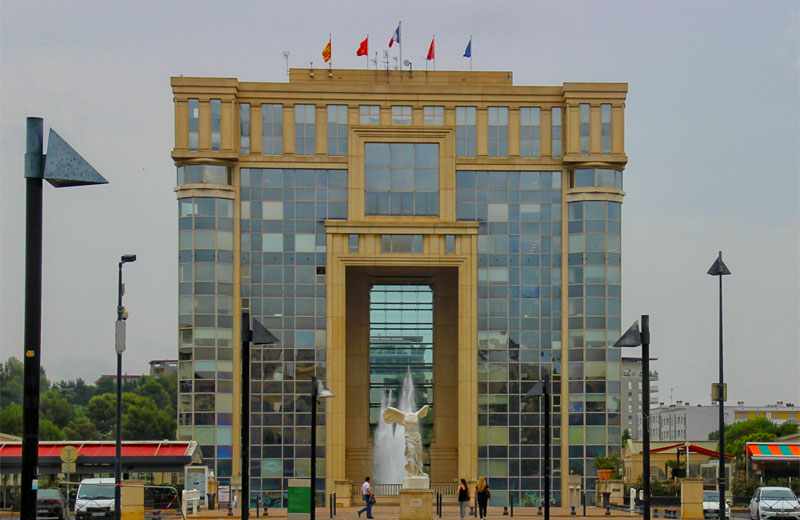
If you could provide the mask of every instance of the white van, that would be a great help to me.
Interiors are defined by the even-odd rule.
[[[114,502],[115,478],[88,478],[82,480],[78,488],[75,505],[75,516],[76,520],[85,520],[105,518],[113,520],[114,514]]]

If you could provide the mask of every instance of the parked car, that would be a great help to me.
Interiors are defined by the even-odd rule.
[[[718,491],[710,490],[705,490],[703,493],[703,506],[704,518],[719,518],[719,511],[720,497]],[[726,502],[725,507],[726,518],[730,518],[730,514],[731,514],[729,505]]]
[[[37,503],[36,514],[37,520],[53,520],[70,520],[68,506],[65,496],[59,489],[39,489],[37,492]]]
[[[749,516],[750,520],[800,520],[800,502],[791,489],[786,487],[759,487],[756,490],[749,506]]]
[[[114,478],[88,478],[82,480],[79,486],[76,498],[75,507],[75,516],[76,520],[95,520],[103,518],[113,520],[114,514]]]

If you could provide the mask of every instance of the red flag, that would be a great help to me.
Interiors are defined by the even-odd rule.
[[[361,56],[369,54],[368,53],[368,35],[360,44],[359,48],[357,51],[357,56]]]
[[[426,60],[431,60],[435,59],[435,37],[431,42],[427,55]]]

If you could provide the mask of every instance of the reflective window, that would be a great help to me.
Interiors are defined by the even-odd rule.
[[[281,155],[283,152],[283,106],[279,104],[261,104],[262,116],[262,154],[267,155]]]
[[[520,157],[540,157],[541,146],[540,139],[541,128],[540,124],[541,116],[541,109],[538,107],[520,107]]]
[[[240,103],[240,153],[244,155],[250,154],[250,104],[246,103]]]
[[[295,105],[295,155],[315,155],[315,135],[316,131],[315,124],[315,105]]]
[[[219,151],[221,148],[221,100],[217,99],[211,99],[210,102],[211,124],[211,147],[212,151]]]
[[[423,106],[424,118],[424,125],[444,125],[444,106]]]
[[[201,184],[205,183],[231,185],[231,168],[217,165],[205,165],[201,164],[197,165],[188,165],[177,167],[177,185],[192,184]]]
[[[347,105],[327,105],[327,131],[328,155],[335,155],[342,156],[347,155],[348,139],[347,112]]]
[[[488,157],[508,157],[508,107],[488,107]]]
[[[611,155],[611,104],[601,104],[601,153],[604,155]]]
[[[359,105],[359,123],[363,125],[376,125],[380,124],[380,107],[376,105]]]
[[[445,253],[448,254],[454,254],[455,252],[455,235],[446,235],[445,238]]]
[[[614,188],[619,190],[623,190],[623,172],[618,170],[597,168],[595,169],[578,169],[573,171],[571,175],[572,188],[588,188],[593,187]]]
[[[423,235],[381,235],[381,253],[404,253],[421,254],[423,251]]]
[[[399,125],[412,125],[412,106],[391,106],[392,118],[392,124]]]
[[[359,251],[359,235],[357,234],[350,234],[349,237],[349,252],[352,253],[358,253]]]
[[[551,154],[553,158],[559,158],[562,154],[562,107],[553,107],[551,113],[552,117],[551,126],[551,146],[552,150]]]
[[[579,138],[580,154],[587,155],[590,153],[590,104],[579,104]]]
[[[199,150],[199,99],[188,99],[188,120],[189,142],[189,150]]]
[[[476,107],[461,106],[456,108],[456,135],[457,157],[475,157],[476,153]]]
[[[365,212],[369,215],[438,215],[439,145],[431,143],[365,143]]]

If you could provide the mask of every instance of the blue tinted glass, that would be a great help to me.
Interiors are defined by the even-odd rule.
[[[389,166],[389,143],[365,143],[365,166]]]

